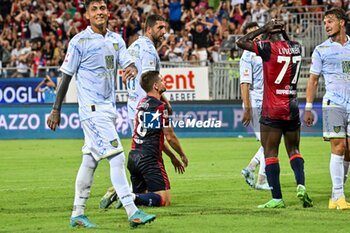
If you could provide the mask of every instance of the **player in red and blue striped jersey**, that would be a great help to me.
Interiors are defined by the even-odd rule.
[[[261,28],[249,33],[241,38],[236,44],[241,48],[254,52],[263,59],[264,86],[263,103],[260,121],[261,125],[261,141],[264,148],[265,161],[266,165],[266,173],[269,185],[271,189],[273,199],[266,203],[257,207],[260,208],[284,208],[285,206],[282,195],[279,177],[280,173],[280,169],[278,157],[278,152],[279,146],[282,136],[284,136],[285,145],[295,177],[297,185],[297,196],[302,202],[304,207],[312,207],[313,204],[306,191],[305,185],[304,162],[299,150],[300,136],[300,124],[298,103],[297,96],[297,85],[301,61],[301,46],[298,42],[290,41],[284,29],[284,21],[273,19]],[[266,33],[266,40],[258,41],[254,40],[255,36]]]

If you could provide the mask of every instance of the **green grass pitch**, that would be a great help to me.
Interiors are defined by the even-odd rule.
[[[280,150],[281,176],[282,191],[287,208],[276,210],[260,210],[255,207],[271,199],[271,192],[253,190],[246,185],[240,173],[241,169],[246,166],[259,145],[253,138],[190,138],[180,140],[189,160],[189,165],[184,175],[175,174],[172,166],[166,157],[165,160],[172,187],[172,205],[165,208],[140,207],[145,211],[157,215],[157,219],[150,224],[134,229],[129,228],[124,210],[110,207],[106,212],[98,209],[99,200],[110,185],[108,161],[102,161],[96,171],[91,195],[87,205],[86,213],[94,223],[99,224],[99,229],[75,229],[68,226],[73,201],[75,176],[81,161],[80,151],[83,140],[22,140],[0,141],[0,232],[19,233],[46,232],[150,232],[154,233],[187,232],[213,233],[220,232],[318,232],[349,232],[350,211],[327,210],[327,205],[331,190],[331,183],[329,173],[329,145],[320,138],[301,138],[301,151],[305,161],[306,185],[315,206],[309,209],[303,209],[300,202],[296,197],[296,188],[292,171],[282,142]],[[122,140],[127,153],[130,147],[130,140]],[[344,191],[350,198],[348,185]]]

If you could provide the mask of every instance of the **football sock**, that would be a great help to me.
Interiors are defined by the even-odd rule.
[[[263,158],[264,160],[263,147],[260,147],[254,156],[251,160],[248,166],[249,169],[254,172],[256,168],[257,165],[261,163],[261,158]]]
[[[299,185],[299,184],[304,186],[305,184],[304,166],[304,161],[301,155],[299,154],[294,154],[289,158],[290,160],[290,164],[294,172],[295,177],[297,185]]]
[[[108,159],[110,166],[110,173],[111,181],[115,190],[127,213],[128,217],[131,217],[138,209],[134,203],[133,199],[128,182],[125,171],[125,164],[124,166],[125,159],[124,152],[122,152],[117,155],[113,157]]]
[[[344,197],[343,181],[344,177],[344,173],[343,156],[340,156],[332,153],[331,155],[330,164],[330,171],[332,182],[332,199],[335,200],[340,199],[338,198]]]
[[[144,194],[136,194],[135,203],[136,205],[153,206],[161,206],[161,196],[157,194],[153,193],[146,193]]]
[[[282,195],[281,190],[279,177],[280,173],[280,170],[279,161],[277,157],[268,157],[270,158],[266,158],[265,161],[266,166],[265,168],[268,182],[270,187],[272,187],[272,189],[271,190],[273,199],[282,199]]]
[[[348,173],[350,161],[345,161],[344,159],[343,163],[344,169],[344,182],[346,182],[345,179],[347,179],[348,175]]]
[[[264,154],[263,147],[260,147],[259,150],[261,151],[260,156],[260,160],[259,175],[260,177],[264,177],[264,179],[266,179],[265,164],[265,159]],[[263,180],[260,182],[264,182]]]
[[[82,162],[80,167],[76,178],[75,189],[75,193],[74,204],[72,213],[72,217],[75,217],[84,214],[84,212],[85,206],[90,194],[91,186],[92,185],[94,172],[98,164],[96,160],[89,154],[84,154],[82,157]]]

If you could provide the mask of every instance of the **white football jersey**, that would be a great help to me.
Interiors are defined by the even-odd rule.
[[[316,47],[312,55],[312,63],[310,69],[310,73],[317,75],[322,74],[325,80],[326,94],[325,92],[324,98],[328,99],[347,110],[348,114],[350,111],[350,37],[347,35],[348,41],[343,45],[336,42],[333,42],[331,38],[328,39],[324,42]]]
[[[75,77],[77,85],[77,92],[79,107],[79,113],[81,121],[95,116],[108,116],[115,117],[116,113],[115,102],[116,102],[115,89],[115,83],[116,71],[119,65],[124,69],[133,62],[132,58],[128,52],[124,41],[119,34],[109,31],[108,30],[105,36],[94,32],[89,25],[85,30],[79,33],[71,39],[64,61],[60,69],[62,72]]]
[[[138,76],[133,80],[128,80],[127,84],[128,96],[128,100],[127,104],[128,108],[128,116],[129,120],[135,119],[136,113],[136,109],[139,102],[142,99],[146,96],[146,92],[141,88],[140,83],[140,78],[142,74],[148,71],[160,71],[160,59],[156,49],[153,42],[147,37],[141,35],[135,42],[131,44],[128,50],[130,54],[133,58],[136,66],[138,70]]]
[[[250,97],[251,99],[255,99],[262,100],[263,98],[263,65],[261,57],[256,55],[254,52],[252,52],[245,50],[242,55],[240,61],[240,83],[249,83],[250,85]]]

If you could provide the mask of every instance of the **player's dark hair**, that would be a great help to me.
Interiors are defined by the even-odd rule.
[[[326,11],[325,14],[325,18],[328,15],[335,15],[337,19],[342,20],[344,20],[346,25],[348,18],[345,11],[341,8],[337,7],[334,8],[330,8],[332,9]]]
[[[251,23],[246,23],[243,27],[242,31],[244,35],[247,34],[248,29],[255,27],[259,27],[258,23],[256,22],[249,22]]]
[[[140,83],[141,87],[146,91],[144,92],[148,92],[152,90],[154,83],[156,83],[159,79],[159,72],[157,71],[149,71],[141,75]]]
[[[164,21],[164,22],[166,21],[165,18],[159,15],[149,15],[146,19],[144,29],[145,32],[149,27],[153,27],[155,25],[157,21]]]
[[[101,1],[105,3],[106,4],[107,4],[107,0],[86,0],[84,1],[85,9],[88,9],[89,5],[93,2],[101,2]]]

